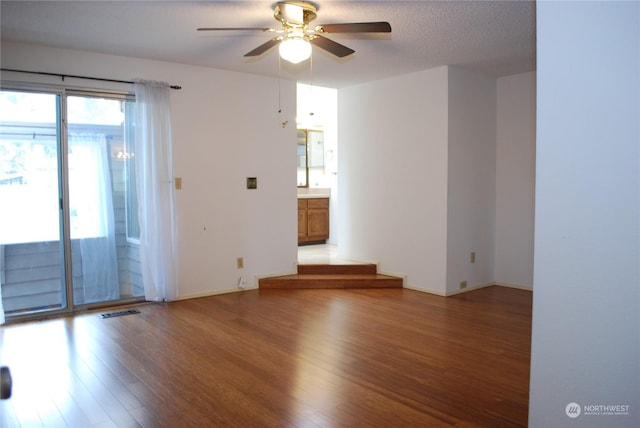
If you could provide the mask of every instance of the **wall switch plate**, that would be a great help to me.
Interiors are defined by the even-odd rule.
[[[247,177],[247,189],[257,189],[257,177]]]
[[[243,257],[238,257],[237,260],[237,267],[238,269],[242,269],[244,266],[244,264]]]
[[[475,252],[471,252],[470,255],[470,261],[471,263],[475,263],[476,258],[476,254]]]
[[[182,178],[180,177],[175,177],[174,179],[175,189],[177,190],[181,190],[182,186]]]

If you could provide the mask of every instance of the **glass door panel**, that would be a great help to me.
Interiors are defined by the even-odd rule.
[[[8,316],[34,312],[63,309],[67,307],[63,241],[61,232],[60,151],[60,95],[2,90],[0,94],[0,284],[4,310]]]
[[[80,305],[118,300],[144,296],[139,266],[139,250],[137,231],[137,216],[131,214],[135,200],[133,161],[134,154],[131,149],[132,122],[130,118],[132,100],[81,95],[69,95],[67,99],[67,115],[69,201],[73,294],[74,305]]]

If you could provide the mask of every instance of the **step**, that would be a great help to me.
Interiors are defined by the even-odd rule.
[[[328,274],[319,275],[313,274],[297,274],[277,277],[263,278],[259,280],[259,289],[298,289],[311,288],[315,289],[322,288],[338,288],[342,289],[359,288],[402,288],[402,278],[378,274],[354,274],[350,275]]]
[[[374,264],[342,264],[338,265],[334,264],[300,264],[297,268],[298,274],[341,274],[345,275],[358,274],[364,274],[375,275],[377,272],[377,266]]]
[[[298,265],[298,274],[264,278],[259,280],[259,289],[300,289],[339,288],[343,289],[370,288],[403,288],[403,278],[375,273],[377,269],[375,264],[351,264],[335,265],[309,264],[307,265]]]

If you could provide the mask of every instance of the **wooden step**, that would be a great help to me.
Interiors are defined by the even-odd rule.
[[[338,288],[342,289],[355,288],[402,288],[402,278],[378,274],[353,274],[349,275],[331,274],[324,274],[320,275],[312,274],[296,274],[284,276],[265,278],[259,279],[259,288],[264,289],[279,289],[288,288],[293,289],[316,288]]]
[[[402,278],[387,275],[377,274],[376,264],[351,264],[347,265],[298,265],[298,274],[264,278],[259,280],[259,289],[304,289],[337,288],[341,289],[372,288],[402,288],[403,284]]]
[[[298,274],[341,274],[345,275],[358,274],[364,274],[375,275],[377,272],[377,266],[374,264],[342,264],[338,265],[334,264],[300,264],[297,268]]]

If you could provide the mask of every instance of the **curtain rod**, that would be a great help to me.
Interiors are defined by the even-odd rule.
[[[127,84],[133,84],[136,82],[122,80],[101,78],[84,76],[65,74],[31,71],[25,70],[11,69],[1,68],[0,71],[14,72],[31,74],[51,76],[60,77],[63,82],[65,78],[73,78],[89,80],[99,81],[120,83]],[[179,90],[183,88],[178,85],[170,85],[171,89]]]

